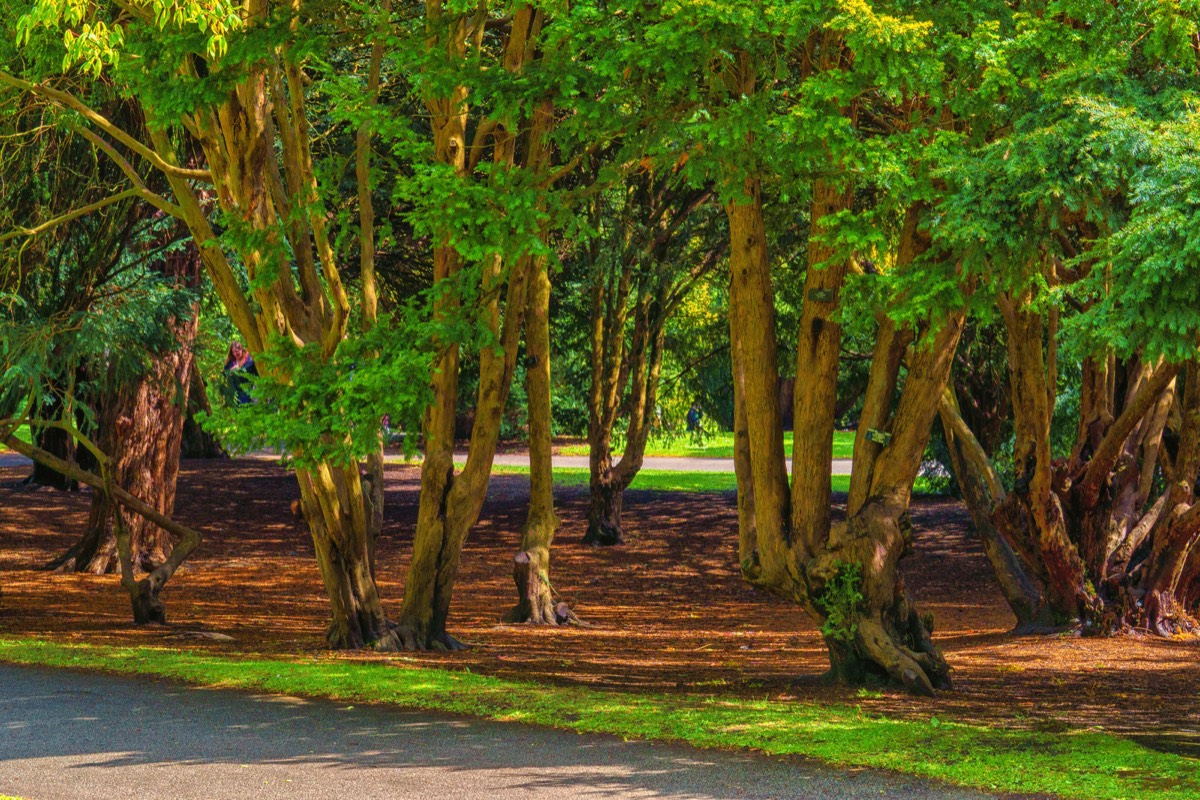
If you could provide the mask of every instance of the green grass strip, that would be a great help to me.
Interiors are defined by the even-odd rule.
[[[834,765],[884,768],[987,790],[1054,793],[1063,797],[1108,800],[1154,796],[1160,800],[1193,800],[1200,795],[1200,771],[1196,761],[1150,750],[1120,737],[1098,732],[1051,733],[1004,730],[957,723],[901,720],[866,714],[852,706],[761,700],[619,693],[512,681],[460,671],[413,667],[399,664],[351,662],[331,657],[290,660],[250,659],[158,648],[72,645],[30,639],[0,638],[0,661],[31,665],[79,668],[126,674],[148,674],[206,686],[375,703],[466,714],[496,720],[538,724],[581,732],[614,734],[622,737],[681,741],[701,747],[754,748],[770,754],[810,756]]]
[[[710,472],[688,472],[668,470],[641,469],[629,488],[637,490],[688,492],[719,492],[736,491],[736,479],[734,473]],[[554,485],[562,487],[588,487],[590,471],[583,467],[556,467],[553,471]],[[526,465],[495,465],[492,473],[496,475],[528,475],[529,469]],[[848,477],[845,482],[848,488]]]
[[[734,437],[731,432],[718,432],[706,435],[702,444],[695,444],[686,432],[669,441],[652,440],[647,443],[645,455],[649,457],[684,457],[733,459]],[[850,459],[853,455],[855,433],[851,431],[835,431],[833,438],[833,459]],[[589,455],[589,445],[584,443],[559,446],[558,452],[563,455],[584,456]],[[791,459],[793,436],[792,432],[784,432],[785,457]]]
[[[690,472],[667,470],[643,469],[638,472],[630,488],[650,491],[711,493],[736,491],[736,476],[731,472]],[[558,467],[553,470],[553,477],[556,487],[587,487],[589,483],[589,469],[581,467]],[[526,465],[494,465],[492,471],[493,475],[528,475],[529,469]],[[831,482],[832,491],[844,493],[849,489],[850,475],[833,475]],[[918,477],[914,484],[914,493],[918,495],[931,494],[932,488],[927,478]]]

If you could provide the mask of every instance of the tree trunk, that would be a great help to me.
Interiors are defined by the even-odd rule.
[[[1196,629],[1191,600],[1196,594],[1194,564],[1200,533],[1200,513],[1193,488],[1200,465],[1200,382],[1191,363],[1181,392],[1177,390],[1178,365],[1135,357],[1123,362],[1108,352],[1085,359],[1080,386],[1080,417],[1070,457],[1053,460],[1050,449],[1055,349],[1047,343],[1043,312],[1031,290],[1017,297],[1002,297],[999,304],[1008,334],[1009,367],[1016,436],[1013,490],[1005,494],[984,452],[949,396],[940,407],[955,472],[1001,586],[1018,619],[1018,630],[1033,631],[1078,624],[1087,633],[1105,634],[1138,629],[1165,636]],[[1155,474],[1161,467],[1167,489],[1154,500]],[[1178,448],[1163,447],[1168,434]]]
[[[621,516],[624,492],[636,477],[643,464],[656,405],[663,353],[666,318],[664,291],[654,298],[644,288],[635,310],[634,333],[627,357],[600,378],[602,391],[591,393],[590,401],[598,404],[589,409],[589,447],[590,487],[589,524],[584,544],[611,546],[625,541]],[[628,422],[624,447],[619,461],[614,464],[612,450],[613,430],[626,377],[631,385],[627,400]],[[624,353],[624,317],[616,325],[606,328],[605,334],[606,345]]]
[[[1140,585],[1143,603],[1139,621],[1143,627],[1163,637],[1197,630],[1197,622],[1189,612],[1187,597],[1189,588],[1185,576],[1189,561],[1200,554],[1200,505],[1196,496],[1196,482],[1200,468],[1200,366],[1193,362],[1188,366],[1181,405],[1180,442],[1174,469],[1176,479],[1167,489],[1164,504],[1169,510],[1150,531],[1151,549],[1144,563]]]
[[[546,259],[538,257],[532,263],[526,310],[526,381],[529,416],[530,496],[527,518],[523,528],[520,551],[515,558],[514,576],[518,597],[517,603],[505,616],[505,621],[542,625],[557,625],[574,621],[574,615],[564,603],[555,603],[550,575],[551,544],[560,522],[554,508],[551,444],[551,395],[549,314],[550,286]]]
[[[898,561],[912,549],[912,533],[907,511],[913,482],[917,476],[937,406],[937,400],[947,385],[964,316],[954,312],[912,350],[902,393],[889,422],[890,438],[880,453],[871,449],[855,454],[854,473],[865,472],[867,487],[860,507],[848,506],[847,521],[833,526],[821,552],[805,566],[810,595],[822,612],[823,631],[830,648],[832,677],[858,681],[870,673],[881,673],[917,694],[931,695],[935,689],[950,689],[949,668],[931,638],[932,618],[919,615],[898,571]],[[891,365],[885,355],[893,343],[886,334],[878,341],[873,378],[891,378]],[[855,564],[862,579],[858,604],[847,603],[844,575]],[[859,430],[872,422],[864,418]]]
[[[297,471],[303,511],[313,540],[322,577],[332,608],[332,619],[325,638],[334,649],[355,649],[369,646],[379,650],[396,650],[401,643],[386,619],[374,577],[374,557],[378,518],[374,512],[370,481],[360,478],[358,465],[341,466],[321,462],[311,469]]]
[[[175,349],[157,358],[152,371],[130,386],[121,387],[101,402],[99,446],[110,455],[114,481],[126,491],[145,502],[165,518],[173,515],[185,414],[194,368],[193,344],[198,327],[197,307],[188,319],[173,322]],[[87,526],[80,541],[48,566],[53,569],[98,574],[115,573],[120,567],[113,524],[123,523],[129,535],[133,568],[149,573],[165,562],[171,546],[167,532],[140,515],[131,515],[112,503],[106,493],[94,493]],[[202,267],[195,249],[189,248],[167,257],[161,272],[187,286],[196,286]],[[126,514],[126,519],[118,521],[115,514]]]
[[[66,431],[59,428],[34,426],[31,431],[33,444],[42,450],[69,463],[75,463],[77,448],[74,438]],[[56,489],[62,491],[74,491],[78,489],[78,484],[61,473],[43,463],[35,461],[30,476],[24,480],[24,484]],[[63,412],[62,404],[57,397],[41,411],[40,418],[51,421],[57,420]]]
[[[747,431],[749,463],[748,477],[752,480],[755,544],[760,572],[754,579],[769,585],[791,584],[787,550],[792,540],[788,507],[788,481],[784,458],[782,417],[777,398],[778,378],[774,300],[762,213],[761,186],[758,180],[746,180],[744,187],[744,197],[730,202],[726,208],[730,233],[730,306],[731,324],[737,325],[736,335],[732,337],[733,378],[738,381]],[[799,441],[803,435],[799,427],[795,438]]]
[[[1005,495],[1000,480],[982,447],[962,417],[952,388],[947,388],[939,405],[939,411],[950,456],[952,470],[1002,592],[1017,619],[1015,633],[1030,633],[1055,629],[1058,623],[1046,599],[1045,587],[1037,576],[1036,569],[1022,560],[993,521],[993,514]]]
[[[590,494],[589,501],[588,526],[583,542],[590,545],[611,546],[622,544],[625,540],[623,527],[621,519],[623,508],[624,487],[620,485],[611,464],[612,460],[610,453],[604,453],[593,459],[598,464],[592,468],[592,478],[589,489]],[[606,460],[609,466],[602,466]]]
[[[824,538],[830,526],[833,435],[836,418],[838,363],[841,349],[841,325],[832,320],[848,267],[846,258],[835,253],[832,248],[810,236],[804,301],[802,306],[795,375],[805,377],[804,389],[795,393],[791,506],[793,531],[807,547],[813,548]],[[824,220],[851,207],[852,193],[848,187],[839,187],[823,179],[814,181],[810,228],[814,234],[820,234]]]
[[[858,683],[874,674],[899,683],[915,693],[928,694],[950,686],[949,669],[930,637],[931,621],[920,618],[896,567],[911,546],[908,504],[940,395],[946,386],[963,321],[962,313],[952,314],[909,355],[909,368],[898,403],[893,404],[901,357],[909,337],[885,319],[877,344],[858,441],[865,442],[870,429],[891,438],[856,449],[847,521],[831,525],[830,506],[831,460],[840,330],[831,319],[847,266],[831,251],[810,240],[810,264],[799,339],[797,375],[805,375],[805,386],[796,393],[794,479],[789,506],[777,393],[773,298],[757,183],[749,181],[745,193],[750,200],[730,203],[731,269],[730,315],[737,425],[745,419],[748,456],[737,458],[739,486],[739,553],[746,579],[800,605],[822,626],[829,652],[832,679]],[[824,217],[848,206],[849,193],[818,182],[814,190],[812,230],[818,232]],[[902,235],[896,268],[905,268],[928,244],[918,232],[921,207],[913,207]],[[753,512],[744,507],[744,497],[753,497]],[[744,526],[753,523],[753,548]]]
[[[187,413],[184,418],[181,448],[181,457],[202,459],[225,458],[227,454],[213,436],[203,429],[196,419],[196,415],[200,412],[211,414],[212,409],[207,393],[207,388],[199,369],[192,368],[188,395]]]
[[[162,589],[181,565],[201,543],[202,539],[199,533],[172,520],[114,483],[38,448],[17,440],[6,430],[0,430],[0,440],[10,448],[33,460],[44,464],[77,482],[91,486],[94,490],[108,494],[113,504],[140,516],[174,535],[179,540],[171,549],[164,563],[157,566],[142,580],[135,580],[128,531],[123,522],[123,514],[117,517],[117,545],[122,575],[121,584],[130,597],[135,624],[165,623],[165,608],[160,596]]]

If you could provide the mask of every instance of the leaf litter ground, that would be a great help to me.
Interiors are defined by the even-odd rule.
[[[581,545],[587,509],[586,489],[560,489],[556,501],[563,523],[555,540],[552,570],[554,589],[589,626],[548,630],[500,624],[500,617],[516,598],[510,574],[528,491],[527,477],[496,476],[482,517],[466,546],[452,610],[451,631],[473,647],[459,654],[336,654],[336,658],[413,662],[504,677],[636,692],[672,692],[858,704],[865,712],[920,719],[937,718],[1051,732],[1095,728],[1131,737],[1150,747],[1200,758],[1200,641],[1130,637],[1012,636],[1013,618],[1002,600],[961,503],[923,498],[914,502],[915,551],[901,563],[904,577],[922,609],[936,615],[935,637],[954,669],[955,690],[932,700],[917,700],[891,689],[858,690],[824,685],[819,677],[827,665],[820,634],[799,608],[748,587],[737,574],[735,497],[725,494],[630,492],[624,505],[628,544],[604,550]],[[89,643],[161,645],[257,656],[322,654],[327,605],[306,529],[288,511],[298,492],[292,476],[266,459],[185,462],[180,476],[177,517],[205,533],[206,542],[164,592],[170,627],[136,629],[115,576],[57,575],[37,569],[71,544],[86,522],[90,494],[15,488],[25,470],[0,467],[0,634]],[[387,524],[379,548],[378,580],[389,612],[398,612],[415,520],[419,473],[414,466],[388,465]],[[196,638],[197,631],[224,634],[233,641]]]

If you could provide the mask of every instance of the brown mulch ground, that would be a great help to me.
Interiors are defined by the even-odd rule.
[[[563,524],[556,540],[552,576],[557,590],[592,627],[551,630],[501,625],[498,618],[515,600],[510,568],[524,511],[527,481],[519,476],[496,476],[481,520],[466,546],[451,619],[452,633],[474,646],[463,654],[416,654],[421,662],[504,676],[636,691],[701,692],[852,703],[877,712],[1053,730],[1092,726],[1137,737],[1154,746],[1200,757],[1200,641],[1139,638],[1085,639],[1073,635],[1016,637],[1007,634],[1013,622],[959,503],[924,500],[915,503],[916,552],[901,565],[911,591],[937,621],[936,639],[954,669],[955,690],[930,701],[913,699],[896,690],[866,693],[823,685],[817,679],[827,664],[820,636],[799,608],[755,591],[739,579],[736,557],[736,511],[732,495],[667,494],[632,491],[626,499],[627,546],[597,550],[580,544],[585,527],[586,489],[561,490],[558,505]],[[306,531],[288,512],[297,491],[292,477],[266,460],[184,462],[176,515],[206,534],[206,542],[163,593],[174,629],[215,631],[235,637],[234,643],[187,642],[179,646],[243,653],[316,654],[322,651],[327,606]],[[168,628],[136,629],[115,576],[54,575],[36,568],[69,546],[84,525],[90,494],[12,488],[25,471],[0,467],[0,634],[119,644],[175,643]],[[388,523],[380,549],[378,573],[387,606],[398,611],[416,511],[418,476],[415,466],[388,466]]]

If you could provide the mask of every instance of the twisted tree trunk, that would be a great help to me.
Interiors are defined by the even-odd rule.
[[[830,513],[831,460],[840,329],[832,319],[848,264],[831,251],[812,242],[797,354],[797,374],[806,378],[796,394],[793,481],[789,498],[778,403],[772,289],[757,181],[747,181],[743,199],[728,206],[732,246],[730,308],[737,427],[745,426],[746,448],[738,430],[739,551],[746,580],[800,604],[821,627],[829,651],[832,680],[857,683],[877,674],[922,695],[950,687],[949,668],[931,638],[932,621],[919,615],[899,575],[898,562],[912,548],[907,506],[940,396],[947,384],[964,314],[952,313],[939,325],[908,333],[882,317],[855,451],[846,521],[833,524]],[[814,191],[812,230],[818,233],[826,217],[848,206],[850,193],[819,182]],[[918,229],[923,209],[911,208],[901,237],[896,269],[906,268],[929,244]],[[893,401],[906,351],[908,368],[899,401]]]
[[[112,479],[124,490],[146,502],[165,518],[173,515],[186,407],[194,369],[193,344],[198,326],[197,307],[189,318],[173,321],[175,348],[156,359],[152,371],[131,385],[117,388],[113,394],[101,400],[99,448],[112,456]],[[48,566],[54,570],[105,574],[120,570],[115,526],[122,525],[128,530],[133,567],[148,573],[165,562],[170,546],[167,532],[140,515],[129,515],[105,493],[94,493],[88,520],[82,539]],[[160,272],[188,287],[197,285],[202,268],[197,252],[192,247],[168,256]]]
[[[1192,361],[1179,381],[1180,365],[1136,359],[1121,362],[1112,354],[1100,354],[1084,362],[1076,441],[1069,457],[1054,459],[1049,448],[1054,390],[1053,348],[1049,348],[1034,294],[1001,300],[1008,335],[1010,379],[1016,428],[1013,489],[1005,493],[984,452],[948,394],[940,407],[956,475],[1001,586],[1018,620],[1018,630],[1033,631],[1076,625],[1093,634],[1140,630],[1164,636],[1196,630],[1196,572],[1193,568],[1200,528],[1194,483],[1200,466],[1200,382]],[[1156,471],[1165,479],[1165,491],[1153,498]],[[1174,454],[1163,442],[1179,442]]]

